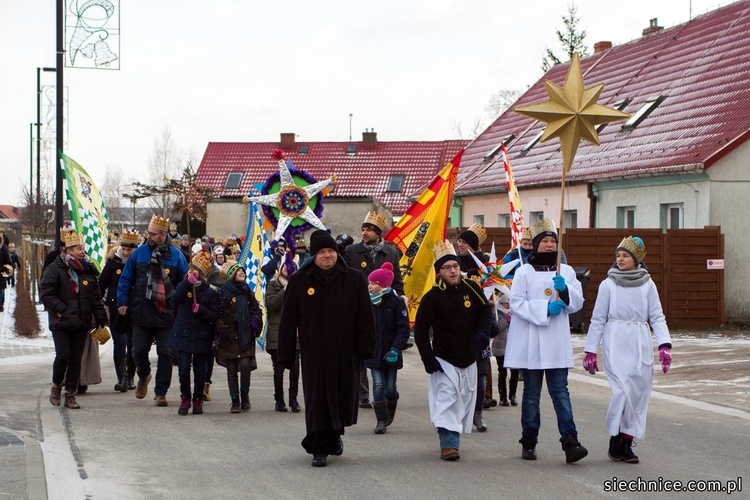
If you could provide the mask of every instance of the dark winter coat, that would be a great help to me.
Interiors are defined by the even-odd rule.
[[[195,354],[207,354],[212,351],[214,324],[219,317],[219,298],[217,292],[207,283],[201,285],[199,281],[194,288],[187,280],[182,280],[172,295],[172,301],[176,309],[176,315],[169,344],[170,349]],[[200,306],[196,314],[191,311],[195,299]]]
[[[162,313],[158,312],[154,303],[146,298],[150,261],[154,247],[145,244],[138,247],[130,256],[121,275],[117,293],[118,306],[128,306],[132,316],[133,325],[149,328],[171,328],[174,323],[175,313],[173,304],[168,299],[166,308]],[[188,270],[188,264],[183,255],[168,239],[161,248],[162,264],[174,289],[179,282],[183,279]]]
[[[268,316],[268,325],[266,341],[266,351],[275,350],[278,348],[278,334],[282,311],[283,302],[285,293],[284,285],[279,280],[277,276],[267,284],[266,293],[266,305]],[[297,342],[296,350],[299,350],[299,342]]]
[[[44,270],[40,286],[40,297],[49,315],[49,327],[51,331],[86,331],[98,325],[107,325],[107,317],[99,288],[97,277],[98,273],[94,264],[88,261],[83,261],[83,271],[78,273],[78,293],[74,292],[71,287],[68,267],[64,260],[64,255],[61,255]]]
[[[349,245],[345,251],[345,258],[350,267],[356,269],[364,274],[365,278],[369,277],[370,273],[376,269],[380,268],[384,262],[389,262],[393,265],[394,279],[391,286],[399,295],[404,295],[404,287],[399,266],[400,256],[398,250],[387,245],[383,245],[376,255],[374,260],[371,258],[370,251],[365,248],[364,243],[360,243]]]
[[[3,244],[0,247],[0,269],[2,273],[8,273],[8,269],[4,266],[12,266],[11,257],[10,253],[7,248],[7,244]],[[0,290],[6,290],[6,278],[0,275]]]
[[[325,273],[312,262],[292,275],[286,288],[280,325],[277,361],[282,366],[292,366],[295,356],[297,337],[299,331],[300,353],[307,431],[339,430],[357,423],[361,361],[371,358],[374,352],[375,322],[366,282],[362,273],[349,267],[340,259],[329,272]]]
[[[220,305],[220,315],[216,325],[217,345],[215,353],[216,361],[222,366],[226,366],[224,359],[246,357],[254,358],[251,364],[253,370],[258,366],[254,360],[256,355],[256,343],[254,339],[242,348],[239,344],[239,335],[236,317],[236,300],[241,300],[242,294],[230,299],[226,290],[223,286],[218,292]],[[243,297],[247,299],[251,330],[256,338],[262,330],[262,311],[253,293],[249,293]]]
[[[393,347],[399,350],[398,360],[395,365],[400,370],[403,366],[403,358],[401,352],[409,339],[409,319],[405,301],[392,291],[382,297],[380,304],[373,306],[376,328],[376,337],[375,350],[373,358],[365,361],[365,368],[385,368],[393,366],[385,362],[384,358]]]
[[[100,291],[105,303],[109,306],[117,305],[117,289],[121,275],[125,265],[119,256],[113,255],[106,263],[99,278],[99,285]]]
[[[459,258],[460,268],[462,272],[467,273],[472,270],[478,270],[479,267],[473,257],[467,253],[466,255],[459,255],[458,258]],[[473,252],[476,257],[483,263],[487,263],[489,260],[489,256],[480,251],[476,251],[478,252]]]

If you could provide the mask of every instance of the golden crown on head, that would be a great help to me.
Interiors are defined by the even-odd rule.
[[[532,240],[531,233],[529,229],[530,228],[522,228],[521,236],[521,240],[525,239]]]
[[[371,224],[376,226],[382,230],[385,226],[386,221],[385,216],[379,214],[375,211],[371,211],[367,213],[363,224]]]
[[[155,232],[158,231],[167,232],[169,227],[169,219],[158,215],[154,214],[151,219],[149,226],[149,231]]]
[[[61,241],[66,248],[80,245],[83,246],[84,244],[84,240],[82,235],[77,233],[75,229],[71,227],[65,227],[60,230]]]
[[[529,229],[532,241],[538,235],[547,232],[552,232],[557,234],[557,230],[554,221],[548,218],[544,218],[543,220],[537,222],[530,226]]]
[[[177,223],[175,222],[171,222],[169,225],[169,230],[172,231],[177,231]]]
[[[200,270],[205,277],[210,271],[212,266],[211,254],[205,250],[201,250],[195,254],[191,261],[191,264]]]
[[[448,239],[444,241],[440,241],[435,244],[433,248],[433,252],[435,257],[435,261],[447,255],[451,255],[455,256],[457,255],[454,247]]]
[[[627,236],[620,243],[617,248],[619,249],[622,248],[628,251],[634,256],[638,263],[643,262],[647,252],[646,253],[645,245],[639,237]]]
[[[474,223],[467,229],[477,235],[480,246],[486,239],[487,233],[486,229],[481,225],[477,223]]]
[[[121,246],[130,247],[138,247],[140,240],[140,236],[138,230],[125,230],[122,234],[119,242]]]

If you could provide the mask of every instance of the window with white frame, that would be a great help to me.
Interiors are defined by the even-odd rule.
[[[577,210],[564,210],[564,220],[563,222],[564,228],[577,228]]]
[[[497,219],[497,227],[510,227],[511,223],[510,214],[498,214]]]
[[[544,212],[542,211],[536,211],[538,212],[531,211],[533,212],[529,212],[529,217],[528,226],[532,226],[531,225],[544,219]]]
[[[661,204],[661,225],[662,229],[679,229],[684,228],[684,207],[682,203],[675,203],[671,204]]]
[[[473,223],[479,224],[483,226],[484,226],[484,215],[474,215],[473,218]]]
[[[632,206],[626,206],[624,207],[617,207],[617,219],[616,223],[618,228],[635,228],[636,220],[636,207]]]

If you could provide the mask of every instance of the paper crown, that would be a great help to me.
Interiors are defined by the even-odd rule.
[[[384,216],[379,214],[375,211],[371,211],[367,213],[363,224],[371,224],[377,227],[382,231],[385,226],[386,221]]]
[[[433,248],[433,252],[435,257],[435,261],[437,262],[444,257],[449,256],[457,256],[455,249],[451,242],[448,240],[440,241],[435,244]]]
[[[531,239],[535,239],[537,235],[548,232],[554,232],[557,236],[557,230],[554,221],[545,217],[544,219],[533,224],[529,228]]]
[[[139,245],[140,241],[140,236],[138,231],[125,230],[122,234],[119,241],[120,246],[126,247],[135,248]]]
[[[84,242],[83,236],[77,233],[75,229],[71,227],[65,227],[60,230],[61,241],[66,248],[80,245],[83,246]]]
[[[485,228],[481,225],[477,223],[474,223],[467,229],[477,235],[479,246],[485,241],[487,236],[487,232]]]
[[[637,261],[637,263],[642,263],[646,255],[645,245],[642,239],[638,237],[626,236],[620,243],[616,250],[623,249],[627,251],[632,254]]]
[[[521,234],[521,240],[525,239],[532,240],[531,232],[530,231],[528,228],[523,228]]]
[[[200,270],[205,277],[210,271],[212,266],[211,254],[205,250],[201,250],[195,254],[191,261],[191,264]]]
[[[241,266],[237,261],[233,260],[227,260],[222,266],[220,271],[220,275],[224,280],[230,281],[233,279],[234,275]]]
[[[169,221],[168,219],[155,214],[152,217],[148,227],[148,231],[155,232],[159,231],[163,232],[167,232],[169,227]]]

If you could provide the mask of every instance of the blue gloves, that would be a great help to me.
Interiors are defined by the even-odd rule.
[[[489,345],[489,335],[484,332],[480,331],[476,333],[475,340],[477,347],[480,351],[484,351]]]
[[[399,354],[399,350],[395,348],[391,348],[389,352],[385,355],[384,360],[389,364],[393,364],[397,362],[398,360]]]
[[[556,275],[552,278],[553,282],[553,286],[556,291],[561,292],[565,291],[567,287],[564,276],[557,274],[559,275]]]
[[[561,300],[556,300],[548,303],[547,309],[548,315],[552,316],[556,316],[560,314],[563,309],[567,308],[567,305]]]
[[[434,356],[430,358],[423,360],[424,367],[427,373],[430,374],[437,372],[443,372],[442,367],[437,359]]]

